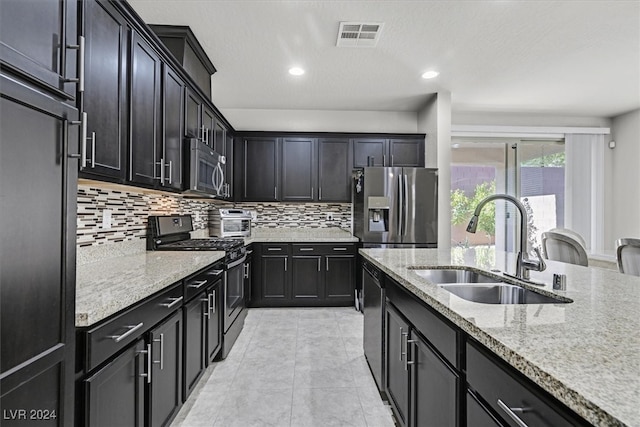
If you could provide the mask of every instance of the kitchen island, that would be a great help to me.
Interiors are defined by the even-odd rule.
[[[487,271],[494,270],[513,272],[516,260],[514,255],[486,248],[466,249],[457,248],[452,250],[434,249],[360,249],[360,254],[407,290],[454,324],[467,335],[480,343],[591,424],[607,426],[620,425],[639,426],[640,419],[640,278],[621,274],[600,268],[589,268],[547,260],[547,269],[543,272],[531,272],[532,280],[545,283],[545,286],[531,287],[545,293],[554,293],[574,301],[566,304],[547,304],[497,305],[474,303],[458,297],[423,278],[407,267],[424,267],[465,266]],[[551,285],[553,273],[566,275],[566,291],[554,291]]]

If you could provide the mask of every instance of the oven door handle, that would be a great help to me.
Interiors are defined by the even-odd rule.
[[[246,259],[246,253],[243,257],[227,265],[227,270],[228,270],[239,265],[244,263]]]

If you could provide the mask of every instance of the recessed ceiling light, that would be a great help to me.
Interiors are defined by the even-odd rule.
[[[439,74],[439,72],[435,71],[426,71],[426,72],[422,74],[422,78],[425,79],[431,79],[437,77]]]
[[[293,75],[294,76],[300,76],[304,74],[305,72],[305,70],[299,67],[293,67],[289,69],[289,74]]]

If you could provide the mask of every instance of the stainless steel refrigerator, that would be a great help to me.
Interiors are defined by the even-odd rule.
[[[378,167],[368,167],[353,170],[352,193],[353,225],[353,234],[359,238],[364,247],[437,247],[437,193],[438,169],[422,168]]]

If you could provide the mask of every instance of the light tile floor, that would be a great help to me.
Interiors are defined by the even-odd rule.
[[[352,308],[276,308],[272,309],[249,309],[243,330],[227,358],[209,367],[198,385],[171,425],[185,427],[210,426],[222,427],[235,426],[290,426],[295,427],[318,426],[350,426],[393,427],[394,423],[390,408],[381,399],[364,357],[362,348],[363,316]]]

